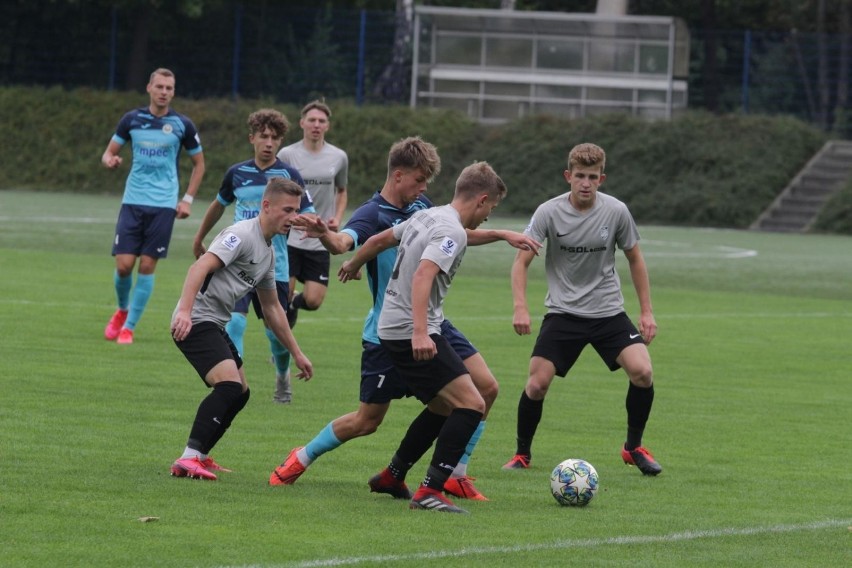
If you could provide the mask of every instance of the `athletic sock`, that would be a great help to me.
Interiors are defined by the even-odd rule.
[[[481,421],[483,413],[472,409],[464,408],[455,408],[446,420],[435,443],[435,450],[422,486],[437,490],[441,490],[464,452],[466,446]]]
[[[230,407],[243,395],[241,383],[233,381],[224,381],[216,384],[208,396],[203,399],[199,405],[196,416],[186,446],[202,453],[207,453],[211,447],[210,443],[215,437],[217,432],[223,423]]]
[[[210,439],[206,448],[203,448],[205,453],[209,453],[226,432],[232,423],[237,414],[245,407],[250,397],[250,389],[247,388],[230,406],[224,416],[219,427]]]
[[[537,401],[529,398],[524,389],[520,398],[518,406],[517,439],[517,449],[516,454],[523,455],[531,458],[531,445],[539,423],[542,417],[544,399]]]
[[[302,465],[307,466],[323,454],[335,449],[343,444],[334,433],[333,428],[333,422],[329,422],[304,448],[304,456],[306,460],[302,460],[301,450],[298,456]]]
[[[645,427],[649,418],[654,398],[654,389],[653,384],[647,388],[643,388],[630,383],[628,389],[625,402],[627,413],[627,439],[625,445],[625,449],[632,450],[641,445]]]
[[[244,336],[247,325],[247,319],[246,315],[239,312],[232,312],[230,321],[225,325],[225,330],[236,348],[241,357],[244,355]]]
[[[276,368],[277,374],[283,376],[289,371],[291,358],[289,352],[275,335],[273,331],[267,328],[265,332],[270,344],[270,348]]]
[[[464,477],[467,473],[467,466],[472,453],[480,438],[485,428],[486,422],[482,419],[471,437],[459,462],[450,477]]]
[[[155,274],[138,274],[135,285],[131,294],[129,311],[127,320],[123,326],[129,329],[134,330],[149,300],[154,288]]]
[[[123,277],[119,275],[117,269],[114,274],[114,283],[117,299],[118,309],[124,310],[128,310],[130,292],[132,287],[132,276],[130,275]]]
[[[396,466],[407,471],[415,463],[430,449],[442,430],[448,418],[434,413],[426,407],[411,423],[403,438],[395,455],[401,462]]]
[[[296,294],[291,302],[291,308],[298,310],[306,310],[311,311],[315,308],[310,308],[306,303],[302,292]]]

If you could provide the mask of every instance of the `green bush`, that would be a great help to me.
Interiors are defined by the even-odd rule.
[[[745,228],[764,210],[829,136],[795,118],[733,115],[717,116],[701,112],[688,112],[669,121],[649,121],[621,114],[595,116],[572,120],[541,116],[492,127],[480,126],[458,112],[400,106],[357,106],[349,100],[330,101],[334,113],[328,140],[346,150],[350,159],[350,205],[357,205],[382,186],[386,175],[386,154],[391,143],[414,134],[436,144],[442,157],[442,170],[428,192],[435,203],[449,202],[457,175],[464,166],[476,160],[488,160],[509,186],[509,197],[499,210],[500,214],[530,214],[539,203],[568,189],[562,176],[568,150],[579,142],[595,142],[607,150],[607,179],[603,190],[627,202],[639,223],[650,224]],[[11,87],[0,89],[0,117],[8,131],[20,133],[0,156],[5,188],[121,194],[129,166],[129,152],[124,151],[125,162],[117,172],[103,169],[99,159],[122,114],[149,101],[144,93]],[[212,200],[229,165],[250,158],[246,119],[249,113],[263,107],[279,108],[292,121],[286,144],[300,139],[298,108],[271,100],[183,99],[177,96],[173,108],[191,117],[198,127],[205,152],[207,170],[200,197]],[[852,185],[836,196],[815,226],[819,231],[852,233]],[[181,160],[183,180],[187,178],[191,160]]]

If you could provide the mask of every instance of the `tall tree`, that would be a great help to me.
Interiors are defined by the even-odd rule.
[[[413,8],[414,0],[396,0],[395,19],[395,32],[391,60],[379,78],[373,93],[382,100],[389,101],[403,102],[408,94],[408,81],[409,59],[411,52],[411,42],[413,23]]]

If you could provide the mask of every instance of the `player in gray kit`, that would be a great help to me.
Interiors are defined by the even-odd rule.
[[[568,168],[563,174],[571,190],[544,203],[537,208],[525,233],[540,241],[547,240],[545,266],[548,290],[545,300],[547,310],[529,363],[529,376],[518,406],[516,455],[504,465],[504,469],[522,469],[530,466],[532,441],[542,416],[543,401],[556,374],[564,378],[586,345],[591,344],[612,372],[623,367],[629,379],[626,401],[627,417],[627,439],[620,453],[624,463],[637,466],[644,475],[657,475],[663,470],[641,442],[654,397],[652,364],[647,346],[656,337],[657,327],[652,310],[648,272],[639,244],[639,233],[626,205],[612,196],[597,191],[604,181],[605,151],[598,146],[586,143],[575,146],[568,155]],[[511,273],[514,306],[513,325],[517,335],[531,334],[530,315],[526,297],[528,267],[535,255],[519,249]],[[615,269],[616,246],[624,252],[640,307],[638,330],[626,315],[619,277]]]
[[[370,238],[339,271],[341,281],[352,280],[365,262],[387,248],[398,246],[396,262],[385,292],[384,305],[379,319],[378,336],[399,375],[419,400],[428,406],[415,421],[425,414],[446,416],[433,424],[431,432],[414,432],[416,441],[407,434],[389,467],[394,477],[401,476],[435,443],[433,457],[423,482],[410,500],[410,508],[465,513],[442,494],[445,483],[462,456],[471,437],[481,421],[486,405],[459,356],[441,333],[444,299],[466,250],[468,238],[465,229],[474,229],[484,221],[506,194],[506,186],[487,163],[479,162],[465,168],[458,179],[451,204],[418,212],[409,219]]]
[[[260,301],[266,323],[281,343],[288,349],[300,371],[298,378],[309,380],[313,373],[312,364],[301,351],[290,329],[285,312],[278,299],[275,277],[275,261],[272,243],[273,236],[288,233],[292,219],[298,214],[303,192],[297,182],[281,177],[270,178],[264,192],[258,216],[227,227],[214,238],[207,251],[189,268],[179,300],[172,316],[171,331],[176,344],[204,382],[212,391],[199,405],[184,453],[171,465],[171,474],[178,477],[190,477],[216,480],[215,471],[230,471],[218,465],[208,454],[249,400],[250,393],[243,370],[240,355],[224,329],[238,300],[254,288]]]
[[[302,177],[317,214],[332,231],[339,231],[347,204],[348,158],[344,151],[326,141],[325,136],[330,127],[331,110],[324,102],[318,100],[308,103],[301,111],[300,127],[303,131],[303,140],[279,150],[278,158],[297,169]],[[324,300],[329,282],[330,254],[317,239],[304,238],[304,232],[295,226],[288,239],[288,253],[290,265],[290,287],[291,299],[287,312],[290,325],[294,328],[300,308],[310,311],[318,309]],[[303,284],[302,292],[295,293],[297,280]]]

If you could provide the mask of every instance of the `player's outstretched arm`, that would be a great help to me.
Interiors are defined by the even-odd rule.
[[[526,293],[528,277],[528,269],[533,259],[538,253],[530,250],[519,249],[514,260],[511,271],[511,283],[513,299],[513,325],[515,332],[519,335],[527,335],[531,333],[531,320],[526,297]]]
[[[382,252],[399,244],[399,242],[393,234],[393,228],[390,228],[369,238],[356,252],[352,258],[343,263],[338,273],[339,280],[344,283],[359,278],[359,272],[362,266]]]
[[[301,350],[290,327],[285,313],[278,299],[277,293],[274,288],[258,288],[256,290],[266,322],[279,340],[288,350],[300,371],[296,378],[310,380],[313,375],[312,363]]]
[[[209,206],[195,235],[192,247],[193,253],[197,259],[207,251],[203,244],[203,240],[209,232],[221,218],[225,210],[225,206],[221,204],[215,197]]]
[[[349,234],[337,232],[329,227],[329,225],[318,216],[310,214],[300,214],[293,219],[292,224],[305,232],[305,238],[318,238],[329,253],[336,255],[349,251],[354,246],[354,240]]]
[[[499,240],[503,240],[513,247],[522,250],[528,250],[532,251],[537,255],[542,244],[523,233],[507,230],[497,230],[467,229],[468,243],[471,246],[478,246],[495,242]]]

